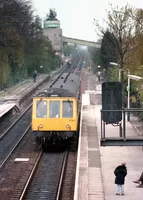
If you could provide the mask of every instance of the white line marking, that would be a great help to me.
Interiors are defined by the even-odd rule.
[[[29,158],[17,158],[13,161],[18,162],[25,162],[29,161]]]

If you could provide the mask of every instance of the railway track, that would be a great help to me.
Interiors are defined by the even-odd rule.
[[[70,76],[70,73],[75,71],[81,63],[82,57],[84,56],[78,55],[79,56],[75,59],[70,67],[68,66],[65,68],[63,70],[52,82],[50,85],[51,88],[59,79],[60,79],[63,74],[64,73],[68,73],[67,78],[69,74]],[[66,78],[65,79],[66,81]]]
[[[12,196],[12,200],[24,200],[28,199],[29,200],[33,199],[35,200],[44,199],[53,200],[51,199],[58,200],[60,199],[60,194],[63,180],[64,174],[66,167],[68,155],[68,151],[63,152],[59,153],[44,153],[41,151],[37,157],[35,163],[31,169],[31,171],[28,176],[24,176],[23,181],[17,186],[16,190]]]
[[[31,106],[32,105],[28,106],[26,110],[16,119],[13,123],[5,132],[1,133],[0,134],[0,142],[4,137],[5,136],[6,136],[13,127],[18,123],[19,123],[20,120],[23,119],[23,118],[26,113],[31,107]]]
[[[23,138],[23,139],[18,145],[16,149],[14,149],[14,150],[6,161],[1,169],[0,178],[0,194],[1,200],[7,200],[11,199],[12,195],[15,193],[18,195],[17,191],[19,191],[18,188],[23,189],[25,185],[25,178],[29,176],[31,172],[31,170],[34,165],[41,150],[40,148],[36,146],[36,143],[31,143],[31,141],[34,141],[34,135],[30,134],[30,132],[26,132],[29,134],[26,134]],[[24,161],[16,160],[20,158],[24,158],[28,159],[28,161]],[[6,190],[7,192],[4,191]]]
[[[19,148],[12,153],[11,157],[5,166],[4,165],[3,173],[0,174],[0,192],[1,200],[24,200],[28,199],[28,200],[32,199],[37,200],[41,199],[41,198],[50,200],[54,199],[59,200],[63,195],[65,200],[69,199],[69,195],[73,194],[73,190],[75,171],[75,163],[70,155],[73,155],[73,153],[67,151],[63,152],[48,152],[44,153],[40,149],[36,149],[35,145],[32,145],[26,141],[28,141],[33,139],[31,135],[27,133],[25,140],[23,140],[19,146]],[[29,160],[24,162],[20,161],[15,162],[15,159],[20,157],[21,158],[28,158]],[[65,193],[67,196],[65,198]]]
[[[66,167],[64,173],[63,179],[62,182],[62,186],[60,190],[60,194],[58,199],[56,200],[73,200],[74,194],[75,177],[76,173],[76,169],[77,153],[75,152],[73,152],[69,150],[68,156],[67,158]]]
[[[78,64],[77,68],[75,70],[74,74],[77,74],[75,75],[80,76],[82,71],[83,65],[83,61],[85,57],[86,56],[82,56],[79,63]]]
[[[28,131],[31,127],[31,104],[24,113],[14,122],[12,126],[10,126],[6,132],[5,131],[3,135],[1,135],[0,146],[0,170],[2,167],[5,163],[11,154],[18,145]]]

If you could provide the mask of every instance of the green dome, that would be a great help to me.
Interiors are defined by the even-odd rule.
[[[44,23],[44,28],[60,28],[60,21],[56,20],[45,20]]]

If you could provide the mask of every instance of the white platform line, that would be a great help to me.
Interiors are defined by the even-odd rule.
[[[83,113],[82,115],[83,106],[81,104],[81,109],[80,124],[80,130],[79,134],[78,149],[77,159],[76,174],[75,180],[74,195],[74,200],[78,200],[78,196],[79,182],[79,172],[80,168],[79,165],[80,167],[80,162],[81,148],[81,138],[82,124],[82,117]]]
[[[82,143],[87,142],[87,139],[83,140],[85,139],[81,138],[82,131],[82,127],[83,113],[83,107],[86,106],[90,105],[90,101],[89,94],[82,94],[82,102],[81,109],[80,126],[79,136],[78,147],[77,159],[76,174],[75,180],[74,195],[74,200],[79,200],[79,194],[80,196],[79,189],[80,185],[82,181],[81,180],[83,178],[85,177],[81,177],[81,179],[80,179],[80,172],[81,168],[80,165],[81,165],[83,169],[84,162],[83,164],[81,160],[80,157],[81,159],[83,149],[81,149]],[[88,196],[88,189],[87,191],[86,189],[81,196],[81,199],[84,195],[85,198],[83,199],[87,200]],[[84,194],[84,193],[86,190],[87,194]],[[87,180],[87,184],[88,184],[88,178]],[[83,182],[85,183],[85,179]],[[86,143],[85,146],[87,146]],[[87,160],[84,161],[87,162]],[[88,176],[86,175],[85,175],[86,177]],[[85,186],[87,187],[89,185]]]
[[[17,158],[13,161],[18,162],[25,162],[29,161],[29,158]]]

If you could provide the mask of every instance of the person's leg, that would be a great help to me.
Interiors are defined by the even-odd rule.
[[[121,188],[121,194],[124,195],[124,185],[122,183]]]
[[[132,182],[137,183],[138,183],[142,182],[143,184],[143,172],[142,172],[140,177],[138,177],[140,178],[135,181]]]
[[[34,79],[34,84],[36,81],[36,77],[32,78]]]
[[[141,183],[137,186],[135,187],[142,188],[143,188],[143,171],[139,179],[139,183]]]
[[[117,191],[116,195],[120,195],[121,186],[117,184]]]
[[[142,182],[143,183],[143,171],[139,179],[141,183]]]

